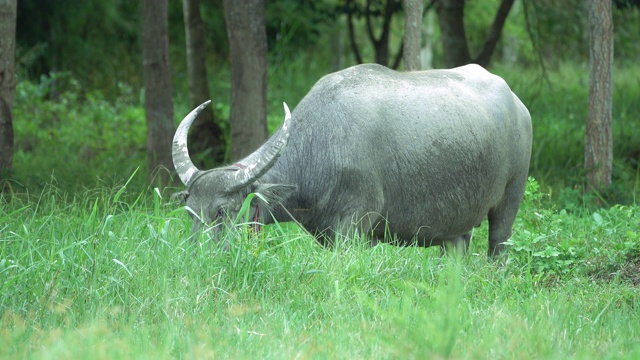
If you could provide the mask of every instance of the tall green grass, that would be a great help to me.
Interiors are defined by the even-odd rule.
[[[38,194],[0,198],[0,358],[323,358],[594,358],[632,358],[640,356],[639,270],[640,266],[640,208],[618,207],[585,217],[539,208],[542,195],[531,179],[505,265],[486,260],[486,225],[474,231],[470,255],[442,257],[438,249],[402,248],[385,245],[370,248],[355,238],[330,251],[317,246],[311,237],[290,224],[273,224],[258,235],[241,229],[230,240],[228,252],[202,234],[192,235],[188,216],[162,192],[150,189],[142,193],[121,187],[96,189],[72,196],[49,185]]]

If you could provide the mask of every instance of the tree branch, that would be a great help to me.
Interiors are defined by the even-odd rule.
[[[523,0],[523,7],[525,18],[525,27],[530,40],[536,55],[539,64],[542,70],[542,77],[549,85],[550,82],[542,54],[542,50],[539,41],[538,36],[534,33],[531,20],[531,14],[528,7],[529,0]],[[534,8],[534,14],[535,12],[535,3],[533,4]]]
[[[393,5],[394,0],[387,0],[387,1],[384,14],[383,27],[383,32],[381,35],[380,40],[382,41],[383,37],[388,37],[388,36],[390,29],[390,25],[394,8],[394,3]]]
[[[353,10],[352,6],[353,4],[353,0],[346,0],[347,23],[348,25],[350,44],[355,57],[358,64],[363,64],[362,58],[355,39],[355,31],[353,23]]]
[[[370,11],[371,2],[372,1],[368,0],[366,2],[365,14],[366,20],[366,24],[367,32],[371,42],[373,43],[376,49],[380,40],[381,39],[376,39],[376,38],[374,34],[371,22],[371,9]]]
[[[404,38],[400,43],[398,51],[396,53],[396,57],[395,57],[391,68],[395,70],[399,67],[401,59],[403,58],[404,52]]]

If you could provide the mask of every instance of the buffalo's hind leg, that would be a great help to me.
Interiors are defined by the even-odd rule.
[[[525,176],[515,177],[507,186],[503,198],[498,205],[490,210],[488,214],[489,230],[489,244],[488,255],[494,258],[498,256],[504,251],[505,247],[504,243],[511,237],[512,229],[518,210],[522,201],[526,185],[527,177],[525,173]]]

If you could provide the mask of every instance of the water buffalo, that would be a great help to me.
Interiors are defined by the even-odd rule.
[[[250,211],[251,216],[263,223],[295,220],[316,236],[319,242],[327,244],[351,230],[366,236],[373,242],[384,241],[399,245],[442,246],[450,244],[468,246],[469,232],[487,217],[489,222],[489,255],[498,255],[511,235],[512,227],[525,190],[532,146],[532,126],[529,112],[503,79],[476,65],[468,65],[448,70],[397,72],[378,65],[367,64],[355,66],[322,77],[291,113],[285,105],[285,122],[260,148],[234,164],[209,170],[198,170],[190,159],[187,148],[187,133],[196,116],[209,102],[202,104],[184,118],[176,131],[173,142],[173,161],[178,175],[187,188],[181,196],[194,218],[194,231],[204,224],[211,225],[236,216],[245,197],[252,192],[258,193]]]

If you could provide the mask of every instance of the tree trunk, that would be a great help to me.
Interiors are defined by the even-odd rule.
[[[425,70],[433,68],[433,40],[434,30],[435,14],[432,10],[428,10],[424,19],[423,24],[423,32],[422,34],[423,42],[421,50],[421,69]]]
[[[469,49],[464,26],[464,14],[465,0],[436,0],[436,10],[438,14],[438,20],[441,31],[445,67],[455,67],[464,65],[470,63],[476,63],[484,67],[488,67],[490,62],[491,57],[500,38],[506,19],[515,0],[502,0],[494,18],[494,20],[486,36],[479,54],[472,59]]]
[[[16,32],[17,0],[0,0],[0,181],[9,177],[13,164],[13,160],[14,140],[11,111],[15,92],[15,44]],[[0,192],[5,187],[0,183]]]
[[[267,139],[266,104],[267,66],[267,48],[266,31],[264,15],[265,9],[264,0],[224,0],[225,19],[229,41],[231,62],[231,102],[230,117],[231,139],[231,160],[237,160],[247,155],[260,146]]]
[[[592,190],[601,191],[609,187],[611,182],[613,156],[612,152],[612,104],[613,48],[613,28],[611,4],[611,0],[588,0],[588,6],[589,31],[590,35],[589,65],[590,69],[588,114],[587,118],[585,144],[585,167],[588,185]]]
[[[13,166],[13,159],[14,137],[12,123],[12,117],[11,110],[7,101],[0,95],[0,193],[4,190],[3,180],[10,179]]]
[[[405,14],[404,35],[404,50],[403,54],[405,69],[409,71],[421,70],[421,61],[420,57],[421,53],[422,17],[424,5],[422,0],[403,0]]]
[[[173,115],[172,88],[170,69],[167,8],[167,0],[145,0],[143,14],[142,48],[143,56],[143,71],[145,90],[145,104],[147,131],[148,170],[150,183],[156,178],[160,186],[169,185],[174,168],[172,162],[171,148],[173,134],[175,130],[175,124]]]
[[[205,28],[201,18],[199,7],[200,0],[183,0],[183,13],[184,17],[187,59],[187,68],[190,105],[192,109],[204,102],[211,99],[208,83],[206,64],[207,51],[205,37]],[[222,131],[214,119],[213,107],[209,107],[199,115],[199,119],[195,122],[189,135],[189,143],[190,149],[193,154],[194,163],[201,168],[210,168],[224,161],[225,145],[222,139]]]
[[[443,47],[443,55],[445,67],[451,68],[464,65],[471,62],[471,56],[469,50],[463,21],[464,13],[465,0],[436,0],[436,9],[438,16],[438,20],[441,31],[441,35]]]

